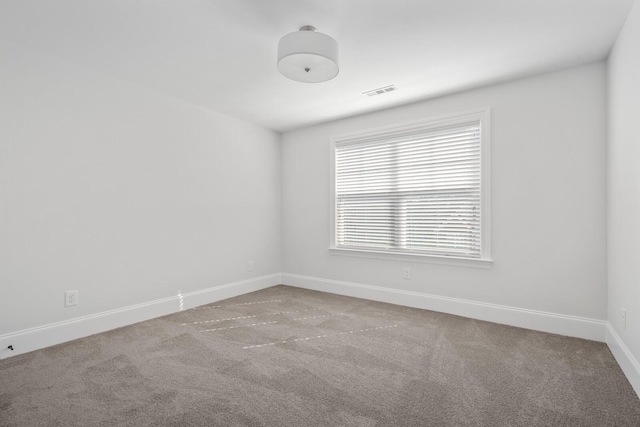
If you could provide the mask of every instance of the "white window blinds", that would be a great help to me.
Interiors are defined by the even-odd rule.
[[[335,143],[335,247],[475,258],[482,258],[481,222],[481,119],[437,127],[429,126],[366,138],[343,139]]]

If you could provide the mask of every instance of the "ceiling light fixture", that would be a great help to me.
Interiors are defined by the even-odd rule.
[[[277,67],[280,73],[288,78],[300,82],[311,83],[324,82],[332,79],[339,73],[338,62],[338,44],[334,39],[325,34],[317,32],[315,27],[309,25],[301,27],[299,31],[288,34],[281,38],[278,44],[278,60]]]

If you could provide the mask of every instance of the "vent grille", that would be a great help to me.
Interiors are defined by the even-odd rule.
[[[399,89],[393,85],[392,85],[384,87],[365,92],[363,94],[370,97],[373,96],[381,95],[390,92],[396,91]]]

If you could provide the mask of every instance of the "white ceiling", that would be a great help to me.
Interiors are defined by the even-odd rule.
[[[425,99],[465,89],[576,65],[606,58],[634,0],[99,0],[0,0],[0,39],[64,59],[205,107],[281,131]],[[336,39],[340,46],[340,74],[326,83],[307,84],[291,81],[278,74],[275,63],[278,39],[304,25],[312,25]],[[398,87],[398,91],[375,97],[363,96],[362,92],[392,84]]]

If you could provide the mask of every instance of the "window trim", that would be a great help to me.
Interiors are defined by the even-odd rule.
[[[330,154],[330,221],[329,252],[333,255],[340,255],[414,262],[420,262],[480,268],[490,268],[492,264],[491,251],[491,213],[490,180],[491,176],[490,169],[490,107],[477,109],[399,124],[363,131],[340,135],[331,137],[329,142]],[[453,125],[471,120],[479,120],[481,124],[480,162],[481,222],[480,230],[481,236],[481,258],[469,258],[444,255],[427,254],[408,251],[397,252],[390,250],[343,248],[336,246],[336,205],[335,201],[336,189],[336,144],[347,142],[359,142],[372,141],[420,131],[435,127]]]

